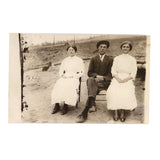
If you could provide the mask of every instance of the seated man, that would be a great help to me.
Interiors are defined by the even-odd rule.
[[[113,60],[106,55],[107,48],[109,48],[109,42],[107,41],[100,41],[97,43],[98,55],[92,58],[89,65],[88,74],[87,86],[88,90],[88,97],[85,108],[84,109],[82,113],[78,116],[78,120],[77,122],[81,123],[85,121],[87,119],[89,108],[94,107],[96,106],[95,101],[96,96],[100,89],[102,88],[107,90],[109,86],[112,77],[111,74],[111,69]]]

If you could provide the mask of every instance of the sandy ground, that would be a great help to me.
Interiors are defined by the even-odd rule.
[[[31,122],[42,123],[75,123],[77,119],[77,117],[82,111],[84,109],[85,103],[87,99],[87,94],[86,79],[87,79],[86,72],[85,74],[82,79],[81,92],[81,99],[77,109],[73,106],[69,106],[69,112],[65,115],[62,116],[59,112],[55,114],[51,114],[52,109],[51,106],[51,97],[50,97],[52,89],[55,83],[58,78],[58,75],[59,65],[55,66],[52,66],[48,71],[42,72],[42,68],[26,71],[25,70],[24,77],[24,84],[25,86],[23,90],[24,97],[24,101],[26,101],[28,105],[28,110],[24,110],[22,114],[22,122],[26,122],[27,123]],[[143,87],[145,82],[141,82],[138,78],[135,82],[136,90],[136,96],[137,98],[138,106],[135,111],[131,112],[128,116],[125,122],[126,123],[143,123],[144,111],[143,98],[144,92]],[[97,107],[98,108],[97,112],[95,112],[89,113],[88,120],[84,123],[121,123],[123,122],[117,121],[118,122],[113,121],[111,113],[107,110],[106,105],[106,101],[96,101]],[[89,61],[85,61],[85,65],[86,71],[87,72]],[[25,61],[24,66],[28,64]],[[100,97],[100,98],[104,99],[106,97]]]

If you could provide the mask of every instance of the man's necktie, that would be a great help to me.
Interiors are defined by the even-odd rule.
[[[101,63],[103,60],[103,58],[102,60],[103,56],[104,55],[100,55]]]

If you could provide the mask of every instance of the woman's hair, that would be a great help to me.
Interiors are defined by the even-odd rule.
[[[128,44],[130,47],[130,52],[132,49],[132,45],[130,41],[126,41],[122,42],[120,47],[122,50],[122,46],[125,44]]]
[[[108,41],[107,40],[104,40],[97,42],[97,50],[101,44],[105,44],[107,47],[108,49],[110,45]]]
[[[71,45],[67,47],[67,52],[69,48],[72,47],[75,51],[76,52],[77,52],[77,48],[74,44],[73,46]]]

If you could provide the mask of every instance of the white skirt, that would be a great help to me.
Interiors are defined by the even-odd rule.
[[[136,108],[137,107],[137,103],[135,95],[135,87],[132,80],[127,81],[129,82],[124,83],[120,83],[114,78],[113,78],[111,83],[107,91],[106,97],[107,101],[107,106],[108,110],[115,110],[119,109],[132,110]]]
[[[51,102],[52,104],[64,102],[65,103],[72,106],[75,106],[78,99],[78,95],[77,92],[79,84],[79,79],[69,78],[67,79],[61,78],[56,82],[51,94]]]

